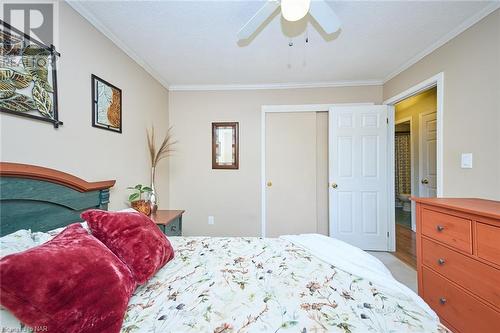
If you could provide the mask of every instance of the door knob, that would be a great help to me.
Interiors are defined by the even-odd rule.
[[[268,186],[266,187],[271,187],[272,186],[272,182],[270,181],[268,181],[266,185]]]
[[[428,184],[429,183],[428,179],[425,178],[421,180],[421,183],[424,184]]]
[[[334,183],[332,183],[331,186],[334,190],[335,189],[338,187],[338,184]]]

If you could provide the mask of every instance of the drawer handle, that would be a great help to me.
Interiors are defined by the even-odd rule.
[[[442,297],[441,297],[439,301],[441,302],[439,303],[443,305],[447,302],[446,298]]]
[[[437,224],[436,229],[438,232],[442,232],[444,230],[444,226],[440,225],[438,225]]]
[[[440,258],[438,260],[438,264],[442,266],[443,264],[444,266],[445,260],[441,258]]]

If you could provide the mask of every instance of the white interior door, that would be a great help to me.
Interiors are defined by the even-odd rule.
[[[317,121],[315,112],[293,112],[291,113],[266,113],[266,120],[265,147],[266,153],[266,237],[276,237],[287,234],[317,233],[317,203],[316,199],[317,139],[316,131]]]
[[[388,197],[387,156],[388,152],[387,143],[387,126],[388,105],[374,105],[372,106],[347,106],[331,107],[330,112],[329,123],[330,127],[329,136],[329,164],[330,194],[329,198],[330,230],[330,236],[347,242],[365,250],[377,250],[386,251],[388,247]]]
[[[425,114],[421,114],[419,118],[420,137],[419,148],[419,175],[420,179],[419,188],[419,197],[437,197],[437,123],[436,112],[432,112]]]

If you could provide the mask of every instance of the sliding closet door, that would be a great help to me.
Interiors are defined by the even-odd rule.
[[[266,237],[277,237],[281,235],[317,232],[316,169],[316,131],[317,121],[315,112],[296,112],[292,113],[266,113],[266,120]]]

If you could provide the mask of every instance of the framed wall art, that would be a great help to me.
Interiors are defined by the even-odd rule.
[[[109,130],[115,132],[122,133],[122,93],[121,89],[102,79],[93,74],[91,75],[92,97],[92,126],[98,128]]]
[[[47,46],[0,19],[0,112],[6,113],[51,123],[56,128],[63,124],[58,117],[57,75],[56,66],[56,60],[60,55],[53,45]]]

